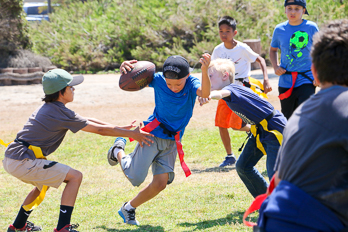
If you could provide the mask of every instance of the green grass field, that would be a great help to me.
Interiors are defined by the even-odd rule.
[[[72,223],[80,223],[79,231],[106,231],[110,232],[123,231],[252,231],[252,229],[244,226],[242,220],[243,214],[253,199],[238,176],[234,168],[219,168],[218,166],[224,157],[225,153],[217,128],[204,129],[188,129],[183,139],[186,162],[193,174],[186,178],[177,159],[175,171],[175,181],[156,197],[137,208],[137,218],[142,225],[138,227],[124,224],[117,212],[124,202],[130,200],[145,186],[151,181],[152,177],[150,168],[148,177],[144,183],[138,188],[131,185],[122,173],[119,166],[110,167],[106,158],[106,154],[114,139],[110,137],[106,137],[80,132],[76,134],[68,133],[60,148],[53,154],[49,156],[50,160],[54,160],[68,165],[82,172],[84,176],[72,217]],[[0,204],[0,230],[5,231],[10,223],[15,219],[19,208],[28,192],[32,189],[31,185],[24,184],[10,175],[0,166],[1,199]],[[58,189],[50,188],[42,204],[34,210],[29,220],[43,227],[43,231],[53,231],[57,224],[61,194],[65,184]],[[235,154],[247,135],[241,132],[231,132]],[[265,158],[263,158],[257,166],[260,172],[266,175]],[[135,146],[135,142],[126,144],[126,152],[131,152]],[[253,214],[249,220],[257,221],[257,214]],[[5,139],[9,140],[16,135],[9,135]],[[2,155],[5,148],[0,147],[0,151]]]

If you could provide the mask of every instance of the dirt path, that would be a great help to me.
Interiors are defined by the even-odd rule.
[[[68,107],[83,116],[94,117],[118,125],[124,125],[128,124],[135,119],[139,121],[146,119],[152,113],[154,106],[154,97],[152,88],[146,88],[140,91],[134,92],[128,92],[120,90],[118,86],[119,75],[107,74],[109,75],[85,75],[85,82],[76,87],[74,102],[67,104]],[[22,127],[32,112],[42,104],[41,98],[43,97],[42,84],[35,85],[0,86],[0,138],[17,133]],[[193,116],[188,127],[201,127],[214,126],[214,119],[217,105],[217,101],[210,101],[212,102],[202,107],[196,104]],[[276,109],[280,109],[277,86],[278,77],[274,75],[273,69],[268,69],[273,91],[268,94],[270,102],[274,105]],[[256,70],[251,72],[254,78],[262,79],[262,75],[260,70]],[[200,78],[201,74],[192,74]]]

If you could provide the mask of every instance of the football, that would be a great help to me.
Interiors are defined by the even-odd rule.
[[[151,62],[147,61],[137,61],[139,62],[133,64],[134,68],[126,73],[121,75],[119,81],[119,86],[122,90],[129,91],[137,91],[142,89],[148,85],[152,81],[155,71],[155,64]]]

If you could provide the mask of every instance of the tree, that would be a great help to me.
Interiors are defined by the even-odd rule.
[[[27,23],[25,19],[23,8],[23,0],[0,0],[0,54],[8,54],[17,50],[18,49],[25,49],[31,46],[30,40],[28,34],[28,27]]]

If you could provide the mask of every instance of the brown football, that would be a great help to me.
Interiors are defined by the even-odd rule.
[[[127,72],[127,74],[122,74],[120,77],[119,82],[119,86],[122,90],[129,91],[137,91],[142,89],[148,85],[153,79],[153,78],[155,71],[155,64],[151,62],[147,61],[137,61],[139,62],[133,64],[134,68],[130,71]]]

